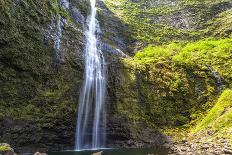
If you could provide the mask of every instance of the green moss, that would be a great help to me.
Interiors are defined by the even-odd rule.
[[[61,65],[59,69],[54,67],[55,52],[52,43],[45,44],[44,37],[47,29],[50,23],[52,16],[56,18],[60,15],[64,17],[68,20],[69,25],[75,26],[71,19],[69,12],[60,7],[57,0],[34,1],[30,0],[22,0],[17,3],[14,1],[7,0],[3,1],[0,1],[0,7],[1,11],[0,18],[0,48],[0,79],[2,83],[0,90],[0,120],[11,119],[19,121],[31,122],[35,123],[38,127],[53,127],[57,120],[61,120],[65,119],[70,120],[75,117],[77,102],[76,86],[79,86],[82,78],[81,62],[75,62],[75,64],[70,60],[66,60],[66,63]],[[75,30],[70,30],[69,27],[65,27],[63,31],[63,39],[67,39],[67,33],[70,33],[69,38],[77,41],[75,43],[79,43],[82,34],[78,36]],[[68,45],[70,46],[69,50],[72,51],[72,45]],[[69,76],[65,76],[68,72]],[[76,68],[75,66],[81,64]]]
[[[229,0],[217,0],[213,2],[211,1],[185,0],[177,1],[170,3],[159,1],[155,2],[148,0],[135,1],[121,0],[116,2],[111,0],[104,1],[107,6],[116,16],[129,25],[133,38],[141,42],[148,43],[154,43],[159,44],[168,43],[174,41],[192,40],[192,41],[200,39],[206,36],[213,36],[209,32],[205,33],[208,29],[209,25],[206,24],[208,20],[214,19],[215,15],[219,14],[224,11],[229,8],[230,2]],[[229,28],[229,23],[218,22],[218,27],[221,23],[222,30],[224,26]],[[226,15],[227,19],[231,16],[224,12],[223,15]],[[180,18],[181,21],[176,21],[175,18]],[[176,25],[175,22],[181,23]],[[218,21],[212,21],[215,23]],[[228,33],[230,34],[230,30]]]
[[[231,62],[232,50],[232,39],[227,38],[229,39],[225,39],[213,40],[211,39],[207,40],[203,40],[193,43],[189,43],[185,46],[183,48],[178,54],[173,57],[173,62],[174,60],[177,64],[184,65],[195,66],[199,66],[202,68],[206,68],[210,66],[215,70],[219,72],[222,76],[228,80],[231,80],[232,76],[231,72],[231,68],[232,60]]]
[[[231,70],[232,62],[230,61],[232,45],[230,38],[217,40],[213,39],[209,39],[192,42],[173,43],[159,46],[150,45],[139,52],[132,58],[127,58],[122,61],[127,69],[128,67],[127,74],[128,82],[125,83],[119,91],[120,100],[119,105],[120,112],[126,115],[133,120],[146,122],[152,126],[166,127],[169,126],[191,126],[204,115],[206,111],[214,105],[214,101],[218,96],[221,90],[220,85],[218,88],[218,82],[215,78],[210,68],[213,68],[213,71],[218,71],[224,85],[230,87],[228,83],[231,83]],[[122,95],[129,91],[131,95]]]
[[[232,9],[229,10],[224,12],[220,14],[215,18],[211,20],[206,24],[208,24],[208,28],[206,32],[211,35],[218,37],[229,37],[231,35],[232,29],[231,27],[232,23],[232,17],[231,19],[232,13]]]
[[[199,107],[207,101],[201,100],[206,96],[208,96],[212,93],[207,91],[207,85],[212,85],[209,83],[210,79],[209,77],[201,78],[196,75],[192,75],[183,69],[184,68],[175,67],[174,64],[166,61],[167,62],[157,62],[148,66],[144,66],[142,70],[136,66],[134,72],[129,69],[130,75],[127,83],[123,83],[122,88],[117,92],[121,92],[118,95],[120,99],[118,104],[120,113],[125,115],[134,121],[140,121],[145,122],[151,126],[157,126],[161,127],[168,126],[180,126],[185,124],[190,121],[190,114],[195,108]],[[200,89],[205,90],[205,92],[197,92],[193,91],[197,88]],[[128,91],[130,94],[126,95]]]
[[[3,145],[5,146],[0,146],[0,151],[7,151],[11,149],[9,146],[7,146]]]
[[[232,90],[225,90],[220,97],[215,105],[209,112],[203,120],[198,124],[194,130],[194,132],[197,132],[201,130],[205,129],[210,126],[215,130],[217,131],[220,130],[220,131],[227,130],[231,130],[232,124],[232,108],[231,110],[232,104]]]
[[[219,72],[221,76],[223,76],[229,83],[232,77],[231,71],[232,60],[231,62],[232,50],[232,39],[228,38],[226,39],[205,39],[194,42],[186,43],[174,43],[166,45],[158,46],[149,46],[145,48],[141,51],[137,53],[133,59],[130,59],[132,64],[135,63],[142,65],[147,64],[151,64],[162,61],[171,61],[177,65],[187,66],[191,68],[201,68],[202,70],[206,70],[210,67]]]

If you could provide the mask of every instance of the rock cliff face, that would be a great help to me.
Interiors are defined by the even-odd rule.
[[[19,151],[30,151],[41,148],[46,149],[50,148],[59,149],[71,148],[74,144],[75,121],[78,94],[81,86],[83,69],[83,56],[84,34],[82,26],[88,7],[84,9],[81,7],[88,6],[85,2],[72,3],[69,8],[62,8],[58,1],[42,1],[20,0],[18,1],[4,0],[0,1],[1,17],[0,58],[1,78],[0,103],[0,124],[1,128],[0,136],[0,140],[9,143]],[[59,38],[58,29],[58,25],[59,15],[63,19],[60,23],[63,35]],[[56,62],[56,50],[61,50],[61,59],[58,65]],[[57,39],[61,39],[60,40],[60,48],[56,49]],[[83,10],[81,12],[80,6]]]
[[[192,41],[211,36],[214,34],[228,36],[232,28],[228,25],[231,21],[223,24],[221,24],[225,26],[220,27],[217,23],[221,20],[226,17],[231,10],[232,5],[231,0],[219,0],[211,1],[207,0],[203,1],[193,0],[189,1],[183,0],[143,0],[139,1],[129,0],[120,0],[116,2],[112,0],[106,0],[106,4],[109,9],[118,17],[123,21],[128,24],[132,35],[137,41],[137,48],[149,44],[161,44],[170,42],[175,41]],[[227,10],[229,10],[226,14]]]
[[[212,106],[212,102],[220,95],[222,90],[226,87],[230,88],[231,77],[225,74],[218,68],[222,68],[212,63],[203,64],[195,62],[192,66],[184,63],[179,65],[172,59],[183,47],[172,47],[176,44],[169,45],[154,49],[157,56],[151,56],[152,53],[147,52],[144,59],[145,63],[137,63],[132,59],[118,60],[111,64],[109,68],[109,92],[111,107],[107,109],[112,110],[110,119],[108,144],[112,145],[116,143],[120,147],[133,147],[163,145],[168,142],[168,138],[158,132],[154,133],[154,131],[159,131],[166,128],[174,128],[182,126],[188,127],[190,123],[195,124],[194,120]],[[128,38],[127,46],[133,48],[128,48],[128,55],[133,55],[133,50],[137,51],[150,43],[158,45],[176,41],[181,41],[183,45],[187,42],[195,41],[202,38],[213,37],[217,38],[223,36],[227,37],[231,35],[231,26],[228,26],[231,22],[225,14],[231,12],[231,1],[183,1],[134,1],[126,0],[114,1],[108,0],[104,3],[114,14],[114,15],[128,26],[129,30],[126,32],[132,36]],[[165,48],[170,48],[171,53],[169,56],[165,56]],[[226,19],[229,21],[220,26],[217,24]],[[111,141],[112,137],[123,137],[115,141]],[[153,136],[148,137],[142,133],[148,133]],[[228,61],[231,54],[224,58]],[[217,61],[225,61],[219,58]],[[230,71],[227,66],[225,70]],[[151,58],[149,63],[149,54]]]
[[[1,81],[0,96],[0,141],[10,143],[19,152],[24,152],[54,150],[72,149],[74,145],[76,118],[76,111],[78,103],[79,92],[82,84],[83,71],[84,67],[83,64],[84,46],[85,38],[84,34],[87,16],[89,13],[89,1],[73,0],[66,4],[65,1],[47,1],[40,2],[28,0],[11,1],[9,0],[2,0],[0,3],[1,17],[0,25],[1,29],[0,46],[0,67],[1,71],[0,76]],[[100,45],[108,58],[107,63],[110,64],[114,59],[123,55],[121,51],[127,48],[121,35],[120,29],[125,27],[117,18],[113,18],[113,14],[105,7],[103,2],[99,2],[99,20],[101,29],[97,30],[102,41]],[[60,52],[60,61],[57,60],[57,52]]]
[[[177,66],[170,60],[156,63],[142,68],[133,66],[133,64],[121,60],[122,57],[133,56],[135,51],[150,43],[159,44],[177,40],[198,40],[205,34],[218,37],[231,35],[231,1],[204,2],[194,1],[190,2],[169,0],[161,1],[129,1],[125,0],[115,1],[98,1],[98,17],[99,27],[98,32],[101,42],[99,42],[106,58],[108,67],[107,102],[108,119],[107,138],[109,147],[127,147],[160,146],[170,141],[159,131],[159,127],[175,127],[190,122],[190,113],[197,108],[212,99],[211,95],[219,93],[217,80],[212,73],[212,69],[190,68],[183,66]],[[37,1],[29,0],[0,0],[0,122],[0,142],[5,142],[16,148],[15,152],[28,152],[72,149],[74,145],[76,118],[76,112],[79,94],[83,79],[83,59],[85,39],[84,33],[87,16],[89,12],[89,2],[85,0],[70,0],[68,6],[64,5],[64,1],[50,0]],[[59,61],[57,61],[57,52],[60,52]]]

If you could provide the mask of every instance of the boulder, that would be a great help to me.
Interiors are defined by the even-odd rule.
[[[5,143],[0,143],[0,155],[16,155],[14,151],[10,146],[9,144]]]
[[[49,155],[47,153],[43,153],[37,152],[33,155]]]
[[[225,154],[229,154],[232,155],[232,149],[228,148],[224,148],[223,151]]]
[[[103,152],[101,151],[101,152],[94,153],[91,155],[102,155]]]

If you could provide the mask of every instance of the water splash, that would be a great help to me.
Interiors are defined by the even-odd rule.
[[[105,67],[105,63],[104,58],[100,49],[97,45],[98,40],[96,35],[97,31],[96,8],[96,0],[90,0],[91,8],[91,13],[88,19],[88,28],[86,32],[86,38],[85,61],[85,67],[84,82],[81,94],[80,93],[78,114],[76,132],[76,139],[75,148],[76,150],[89,149],[94,149],[104,147],[105,135],[105,105],[104,107],[105,99],[106,84]]]

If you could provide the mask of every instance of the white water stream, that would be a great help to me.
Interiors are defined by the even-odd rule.
[[[104,147],[105,137],[105,97],[106,85],[105,66],[104,58],[101,51],[97,45],[97,37],[96,33],[97,29],[96,10],[96,0],[90,0],[91,8],[91,13],[88,18],[88,27],[86,31],[86,36],[85,59],[85,66],[84,81],[82,91],[79,98],[79,105],[76,132],[76,137],[75,150],[91,149],[95,149],[99,148]]]

